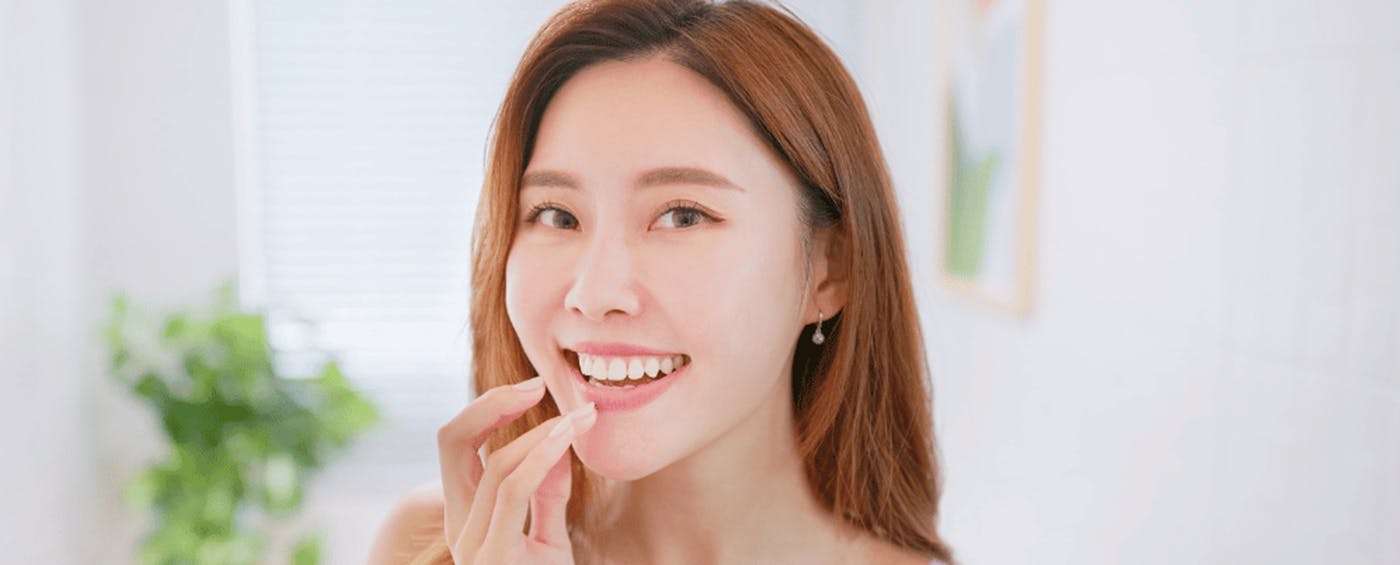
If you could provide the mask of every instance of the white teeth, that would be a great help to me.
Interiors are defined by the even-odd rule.
[[[613,359],[609,365],[608,369],[607,380],[620,381],[626,379],[627,370],[625,361],[618,359]]]
[[[684,356],[615,358],[578,354],[578,365],[580,373],[593,379],[614,381],[639,380],[645,377],[653,378],[668,374],[685,365]]]

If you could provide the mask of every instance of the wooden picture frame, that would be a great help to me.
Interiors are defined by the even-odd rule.
[[[996,311],[1016,316],[1029,315],[1034,299],[1037,200],[1040,177],[1040,118],[1042,74],[1043,0],[951,0],[946,6],[946,54],[943,162],[941,199],[944,221],[937,244],[940,279],[957,294]]]

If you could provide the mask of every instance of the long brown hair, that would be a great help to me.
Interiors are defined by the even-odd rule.
[[[752,1],[660,0],[604,0],[570,3],[550,18],[529,44],[497,113],[473,240],[472,305],[473,372],[476,394],[536,374],[505,312],[506,260],[515,233],[519,184],[532,151],[543,112],[553,96],[568,79],[590,64],[659,55],[692,70],[724,91],[802,184],[799,197],[806,249],[814,230],[831,228],[844,243],[835,269],[849,274],[847,305],[823,327],[828,336],[824,346],[810,345],[811,324],[797,338],[792,378],[794,410],[807,480],[828,509],[851,524],[903,548],[952,564],[952,554],[936,529],[941,481],[930,411],[931,395],[920,327],[907,269],[899,214],[881,149],[858,88],[833,51],[792,13]],[[583,530],[593,480],[576,456],[571,455],[574,481],[567,514],[573,531]],[[495,450],[558,413],[556,406],[546,401],[491,437],[486,448]],[[438,539],[415,563],[451,562],[445,543]]]

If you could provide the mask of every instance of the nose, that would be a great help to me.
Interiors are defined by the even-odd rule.
[[[593,321],[602,322],[608,314],[616,312],[628,315],[637,315],[639,307],[639,300],[635,289],[634,260],[632,249],[620,230],[600,229],[574,267],[574,280],[565,298],[565,307]]]

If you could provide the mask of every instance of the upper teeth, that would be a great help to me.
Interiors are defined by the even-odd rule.
[[[584,375],[595,378],[616,381],[627,379],[638,379],[671,373],[685,364],[684,356],[680,355],[657,357],[609,357],[589,355],[578,353],[580,370]]]

